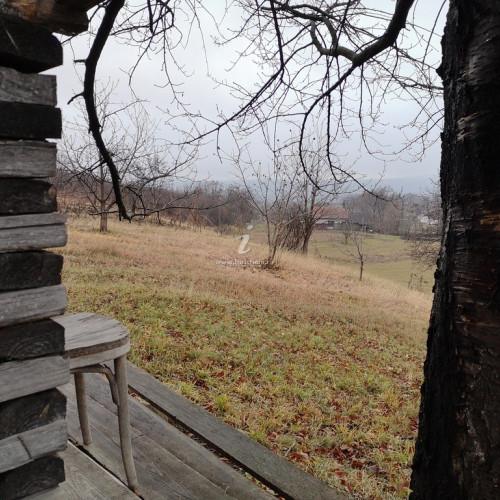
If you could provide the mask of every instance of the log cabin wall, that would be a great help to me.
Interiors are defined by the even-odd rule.
[[[65,418],[66,398],[55,388],[69,381],[69,365],[64,356],[64,329],[48,318],[64,313],[67,303],[65,287],[61,284],[62,257],[43,249],[63,246],[66,242],[65,216],[57,213],[56,191],[47,179],[56,173],[56,145],[47,141],[61,136],[61,115],[56,106],[56,77],[37,74],[62,64],[62,51],[60,43],[47,28],[26,21],[4,8],[5,0],[0,0],[0,499],[7,500],[21,498],[56,487],[64,478],[64,463],[55,453],[66,447],[67,435]]]

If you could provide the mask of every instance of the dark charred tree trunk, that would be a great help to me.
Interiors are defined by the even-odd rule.
[[[442,72],[445,88],[445,118],[441,170],[444,228],[443,243],[436,278],[435,296],[429,331],[427,356],[420,414],[420,422],[411,485],[413,499],[487,499],[500,498],[500,73],[500,2],[493,0],[451,0],[445,34]]]

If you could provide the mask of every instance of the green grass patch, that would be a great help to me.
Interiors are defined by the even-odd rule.
[[[363,251],[365,263],[364,272],[368,275],[389,280],[397,284],[424,291],[430,291],[434,283],[433,275],[434,269],[421,270],[416,268],[410,257],[410,250],[407,242],[398,236],[369,233],[363,242]],[[344,265],[353,270],[359,272],[359,261],[349,253],[356,253],[351,242],[345,242],[345,237],[341,231],[315,231],[311,239],[310,252],[316,256],[332,263]]]

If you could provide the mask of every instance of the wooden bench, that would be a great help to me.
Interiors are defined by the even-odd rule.
[[[86,446],[92,442],[91,432],[88,420],[84,377],[84,373],[103,373],[109,381],[113,400],[117,406],[120,441],[122,457],[128,484],[133,491],[137,491],[138,485],[132,451],[128,402],[127,366],[126,355],[130,349],[129,332],[119,321],[92,313],[80,313],[55,317],[52,319],[65,328],[65,354],[69,357],[70,365],[70,373],[74,374],[78,411],[83,441]],[[112,362],[113,369],[108,365]]]

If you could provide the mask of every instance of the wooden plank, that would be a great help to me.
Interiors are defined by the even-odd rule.
[[[148,402],[155,408],[209,444],[236,463],[255,477],[287,499],[308,500],[318,500],[323,499],[338,500],[346,498],[322,482],[303,471],[234,428],[226,424],[210,413],[183,397],[132,364],[128,362],[128,371],[129,387]]]
[[[65,475],[64,464],[62,459],[54,455],[39,458],[20,467],[0,474],[0,498],[3,500],[12,500],[34,495],[45,490],[54,488],[60,483],[64,481]]]
[[[0,17],[0,66],[9,67],[25,73],[38,73],[61,65],[63,61],[62,54],[62,48],[60,42],[44,27],[35,25],[13,17]]]
[[[74,35],[82,32],[87,31],[89,22],[85,7],[78,2],[71,4],[65,1],[63,2],[58,2],[55,6],[48,21],[45,23],[52,31],[66,35]]]
[[[63,263],[63,259],[62,255],[57,254],[45,251],[28,251],[26,252],[18,252],[0,253],[0,291],[8,291],[57,285],[61,284],[61,275]]]
[[[188,467],[167,451],[145,436],[140,435],[133,444],[140,470],[139,479],[140,491],[144,491],[145,496],[152,500],[162,500],[167,497],[160,491],[166,487],[172,492],[172,496],[178,498],[197,500],[201,499],[208,500],[234,499],[234,497],[216,486],[194,470]]]
[[[8,141],[4,140],[0,142],[0,177],[25,177],[30,178],[34,177],[43,178],[56,176],[56,144],[42,141]]]
[[[0,293],[0,327],[13,325],[19,323],[44,319],[64,313],[67,306],[66,288],[62,285],[57,285],[48,287]]]
[[[52,75],[24,74],[10,68],[0,67],[0,101],[47,105],[54,106],[58,105],[57,104],[56,77]]]
[[[74,9],[82,9],[86,11],[94,7],[100,3],[99,0],[67,0],[63,3],[66,3]],[[65,0],[58,0],[58,4],[60,1],[61,3]]]
[[[195,471],[180,461],[167,451],[132,427],[132,444],[139,485],[139,495],[150,500],[178,499],[193,500],[216,500],[234,498],[226,493]],[[116,416],[92,399],[87,398],[90,426],[93,437],[93,443],[84,447],[86,452],[107,469],[113,472],[121,481],[125,481],[125,477],[120,450]],[[75,399],[68,397],[67,418],[68,428],[70,436],[80,439],[79,423]],[[72,391],[70,387],[63,387],[62,392]]]
[[[57,387],[67,383],[69,379],[69,367],[68,360],[60,356],[49,356],[46,357],[23,361],[14,361],[0,364],[0,380],[2,380],[0,387],[0,402],[6,401]]]
[[[129,398],[129,405],[131,425],[158,444],[177,458],[230,495],[241,500],[266,500],[274,497],[250,481],[241,474],[229,466],[208,450],[157,415],[133,398]],[[88,396],[94,399],[108,410],[116,414],[116,407],[112,401],[108,383],[101,377],[95,374],[88,374],[86,378],[86,391]]]
[[[49,138],[60,138],[62,130],[62,119],[60,109],[51,106],[38,104],[27,104],[21,103],[0,101],[0,137],[11,139],[32,139],[37,140]]]
[[[0,11],[8,15],[19,17],[28,21],[43,24],[53,31],[67,35],[72,35],[80,33],[88,29],[88,19],[86,14],[87,6],[92,6],[97,5],[98,1],[86,2],[71,2],[67,0],[58,1],[52,0],[35,0],[20,2],[17,0],[2,0],[0,3]]]
[[[51,389],[42,392],[0,403],[0,422],[2,422],[0,429],[0,440],[53,422],[65,418],[66,410],[66,396],[56,389]]]
[[[24,250],[34,250],[46,248],[53,248],[65,246],[67,242],[67,234],[65,225],[55,225],[51,226],[19,228],[8,229],[4,230],[0,229],[0,252]]]
[[[45,226],[60,224],[64,224],[67,220],[66,214],[36,214],[34,215],[22,215],[6,217],[0,217],[0,229],[19,228]]]
[[[31,22],[42,22],[50,17],[52,11],[56,0],[0,0],[0,12],[5,14],[22,18]]]
[[[0,217],[0,252],[11,252],[21,250],[36,250],[46,248],[51,248],[64,246],[67,241],[67,233],[65,225],[66,218],[66,214],[30,214],[28,215],[17,215]]]
[[[49,319],[45,320],[18,324],[3,328],[0,328],[0,363],[9,361],[29,359],[48,355],[63,354],[65,345],[64,328],[52,320]]]
[[[0,215],[11,215],[55,212],[57,210],[56,189],[53,185],[47,182],[39,180],[11,178],[0,180]]]
[[[39,493],[26,497],[25,500],[68,500],[66,492],[61,485],[57,487],[40,493]],[[87,497],[81,497],[81,500],[87,500]]]
[[[66,420],[59,420],[45,426],[39,427],[7,438],[0,441],[0,472],[11,470],[24,465],[37,458],[62,450],[66,447],[67,437]]]
[[[60,487],[64,495],[64,500],[136,500],[139,498],[107,471],[74,446],[73,444],[69,443],[67,449],[59,454],[64,460],[65,464],[66,481]]]

